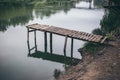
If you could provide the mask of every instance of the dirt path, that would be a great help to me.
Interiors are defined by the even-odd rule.
[[[58,79],[59,80],[120,80],[120,41],[117,41],[110,43],[114,45],[115,46],[108,46],[106,47],[101,51],[102,55],[96,56],[95,59],[92,58],[88,56],[88,58],[84,59],[83,62],[73,67],[72,67],[66,71],[67,72],[61,74]]]

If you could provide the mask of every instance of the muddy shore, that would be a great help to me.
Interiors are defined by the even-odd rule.
[[[84,52],[84,54],[86,54],[82,62],[79,64],[75,66],[73,66],[66,71],[61,73],[59,77],[58,76],[57,80],[120,80],[120,40],[115,40],[117,41],[113,41],[109,43],[113,46],[105,46],[101,51],[97,52],[101,54],[98,55],[98,54],[93,57],[89,55],[90,54]]]

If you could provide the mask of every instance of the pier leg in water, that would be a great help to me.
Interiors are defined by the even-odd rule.
[[[64,52],[66,52],[67,40],[67,38],[69,37],[65,36],[65,40],[64,47]]]
[[[64,60],[65,70],[67,70],[67,65],[66,62],[67,64],[66,55],[66,49],[64,52]]]
[[[73,38],[71,38],[71,58],[73,58]]]
[[[44,47],[46,53],[47,51],[47,32],[44,32]]]
[[[29,52],[28,55],[30,55],[31,51],[30,50],[30,46],[29,41],[27,41],[28,51]]]
[[[37,52],[37,47],[36,36],[36,30],[34,30],[34,36],[35,48],[35,52]]]
[[[50,51],[51,55],[53,51],[52,44],[52,33],[50,33]]]
[[[91,7],[92,5],[92,0],[89,0],[89,9],[93,8]]]

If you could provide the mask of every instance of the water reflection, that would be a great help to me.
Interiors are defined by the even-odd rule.
[[[0,3],[3,5],[0,5],[0,31],[6,31],[8,27],[12,25],[12,26],[16,26],[20,24],[21,25],[26,25],[24,24],[29,22],[28,21],[33,19],[32,12],[32,6],[24,5],[26,4],[16,4],[10,3],[6,4],[4,3]]]
[[[69,0],[69,1],[67,0],[63,1],[45,0],[47,1],[42,0],[45,2],[39,1],[30,1],[25,3],[17,2],[9,2],[11,1],[6,2],[2,1],[4,2],[0,2],[0,16],[1,14],[0,19],[0,31],[6,31],[8,27],[12,25],[12,26],[23,25],[24,25],[30,21],[28,20],[33,20],[33,11],[35,11],[35,14],[42,19],[43,19],[44,16],[50,17],[53,14],[57,13],[57,12],[62,10],[66,13],[73,7],[75,6],[75,1]]]
[[[66,51],[64,51],[64,55],[61,55],[53,53],[46,51],[46,48],[45,51],[41,51],[37,50],[37,45],[35,44],[36,45],[32,48],[30,48],[29,40],[28,42],[27,42],[28,46],[28,51],[29,51],[28,55],[29,57],[40,58],[44,60],[46,60],[59,63],[65,64],[65,66],[68,65],[75,65],[79,63],[80,61],[80,59],[75,58],[71,57],[67,57],[66,55]],[[34,50],[34,51],[32,54],[31,52]],[[46,45],[45,48],[47,47]],[[50,49],[50,51],[51,51],[51,50]]]
[[[82,0],[56,0],[58,1],[54,0],[47,0],[37,1],[39,0],[34,1],[32,0],[20,2],[18,1],[10,2],[12,1],[7,1],[7,2],[3,0],[3,1],[0,2],[0,16],[1,14],[0,19],[0,31],[6,31],[9,26],[25,25],[26,24],[31,20],[35,19],[33,18],[36,17],[42,19],[45,17],[49,17],[54,14],[59,13],[57,12],[64,11],[66,13],[68,13],[69,10],[73,8],[77,8],[76,3],[82,2]],[[87,0],[85,1],[90,3],[88,5],[90,6],[87,8],[91,9],[92,7],[92,5],[99,6],[97,3],[102,3],[102,1],[100,0]],[[36,16],[34,16],[35,14]],[[93,3],[95,4],[92,4]]]
[[[57,12],[64,11],[66,14],[71,8],[75,7],[76,1],[70,0],[56,0],[58,1],[54,0],[47,0],[46,2],[37,4],[35,7],[35,13],[37,16],[38,19],[40,17],[42,19],[45,17],[49,17],[54,14],[59,13]]]

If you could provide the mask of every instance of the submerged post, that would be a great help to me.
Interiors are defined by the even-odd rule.
[[[69,37],[65,36],[65,40],[64,47],[64,53],[66,50],[67,42],[67,38]]]
[[[93,8],[91,7],[92,5],[92,0],[89,0],[89,9]]]
[[[34,30],[34,37],[35,47],[35,51],[37,51],[37,47],[36,36],[36,30]]]
[[[65,69],[66,71],[67,67],[66,62],[67,64],[66,59],[66,49],[64,52],[64,61]]]
[[[27,43],[29,53],[27,54],[30,54],[30,45],[28,40]]]
[[[51,54],[53,50],[52,45],[52,33],[50,33],[50,52]]]
[[[44,35],[44,47],[46,53],[47,51],[47,32],[45,30]]]

